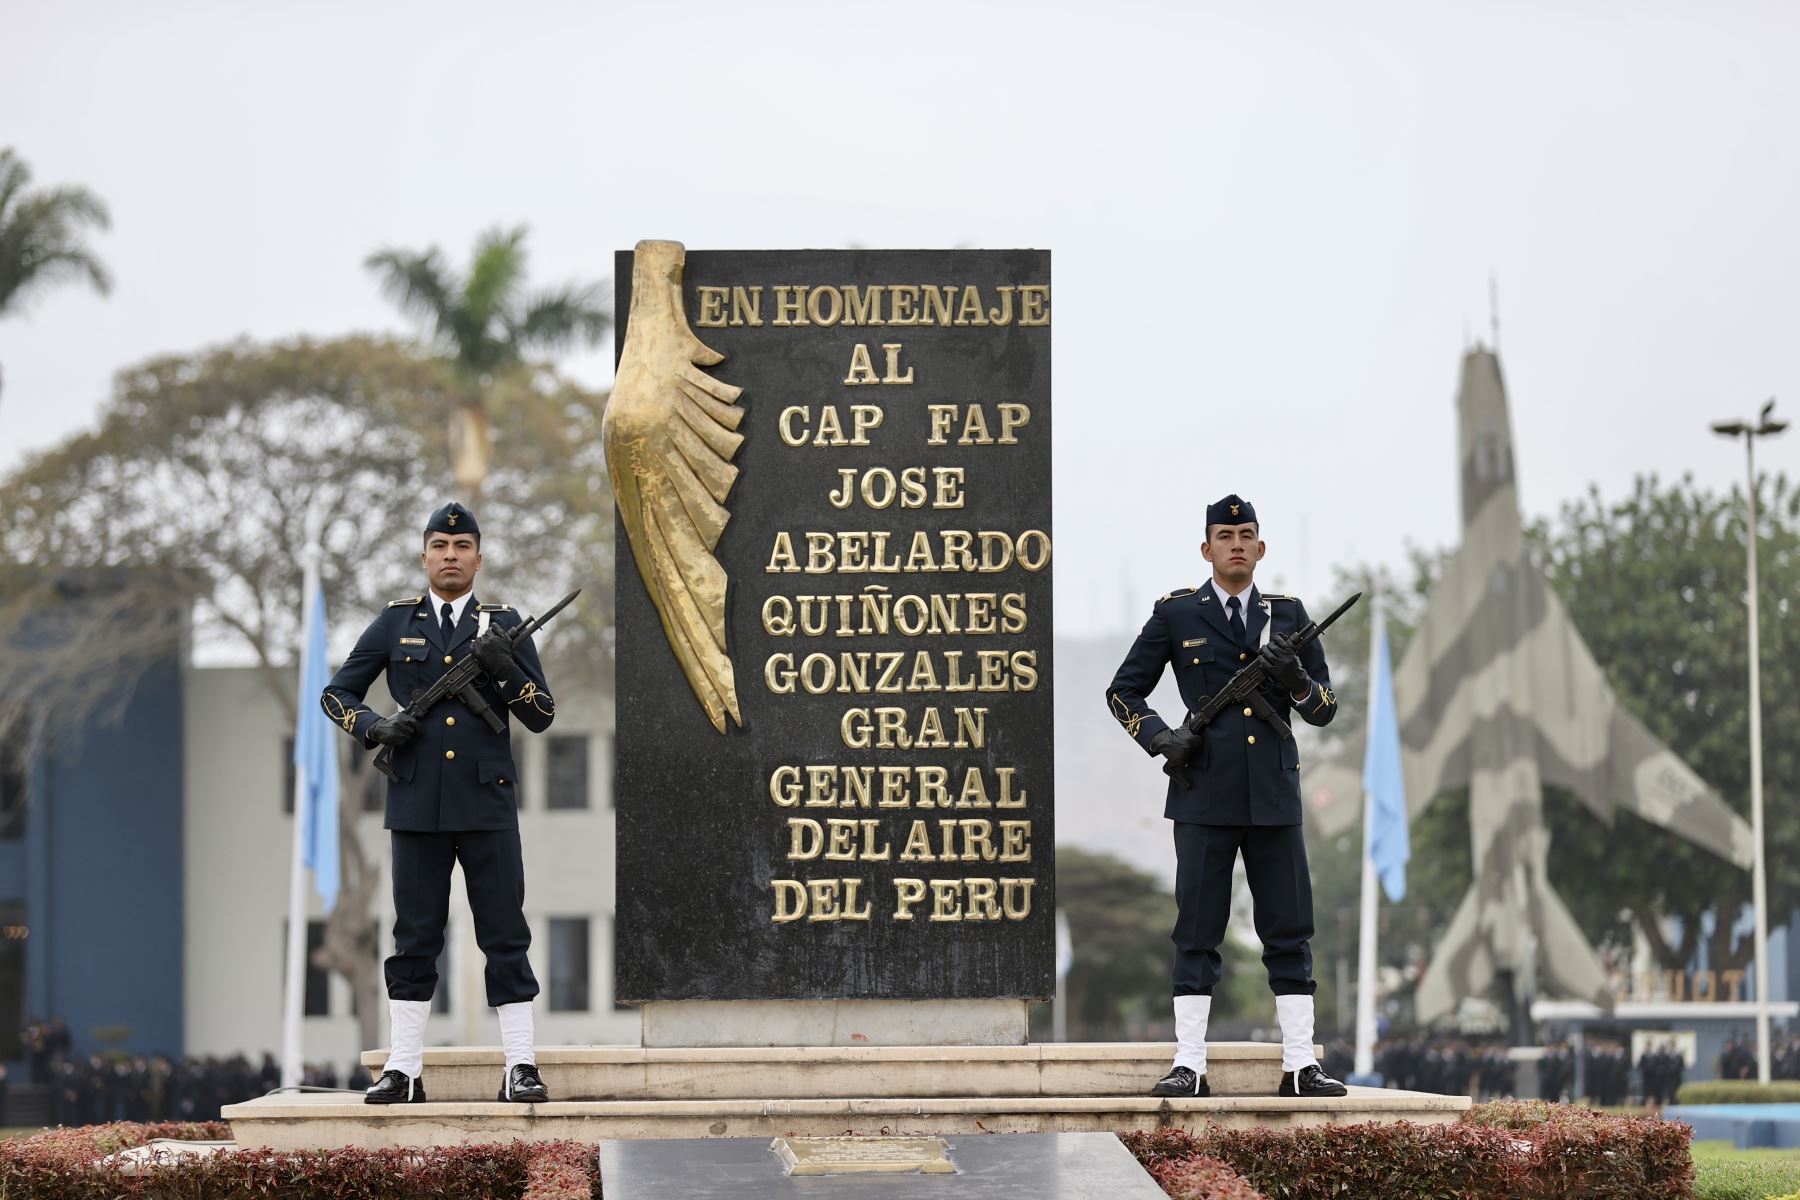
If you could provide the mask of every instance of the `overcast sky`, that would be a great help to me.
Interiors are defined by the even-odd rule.
[[[375,247],[440,245],[459,263],[482,227],[529,222],[534,278],[544,283],[607,277],[614,250],[654,236],[701,248],[1032,246],[1053,250],[1058,627],[1103,632],[1140,620],[1157,594],[1204,577],[1188,522],[1226,490],[1256,502],[1271,551],[1263,576],[1324,606],[1330,568],[1457,541],[1454,391],[1465,338],[1488,337],[1493,272],[1526,515],[1546,514],[1592,484],[1618,498],[1641,471],[1727,486],[1742,477],[1742,452],[1706,432],[1709,420],[1750,414],[1771,393],[1800,418],[1800,70],[1800,7],[1774,3],[1341,4],[793,3],[14,3],[1,5],[0,133],[45,183],[82,182],[108,200],[116,223],[94,243],[118,278],[110,299],[60,289],[0,327],[0,471],[92,424],[119,367],[232,339],[409,330],[360,266]],[[1800,475],[1800,431],[1768,443],[1763,462]],[[595,386],[610,379],[610,351],[565,364]],[[395,519],[418,519],[430,498],[395,496]]]

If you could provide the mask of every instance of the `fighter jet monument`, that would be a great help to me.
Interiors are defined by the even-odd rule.
[[[1445,790],[1468,786],[1474,878],[1424,972],[1414,999],[1423,1022],[1452,1013],[1461,997],[1486,995],[1499,973],[1508,971],[1518,1000],[1547,995],[1590,1001],[1610,1010],[1612,999],[1599,958],[1546,877],[1549,842],[1541,795],[1545,784],[1574,792],[1604,822],[1621,808],[1747,869],[1752,859],[1751,829],[1711,788],[1621,705],[1563,605],[1525,552],[1506,395],[1496,354],[1479,344],[1463,357],[1459,396],[1462,544],[1446,565],[1394,677],[1405,783],[1412,817]],[[1305,791],[1334,793],[1339,801],[1317,814],[1329,831],[1350,824],[1359,814],[1360,747],[1311,771]]]

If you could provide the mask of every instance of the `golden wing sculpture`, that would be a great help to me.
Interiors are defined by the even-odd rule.
[[[736,430],[745,414],[735,404],[742,389],[713,379],[698,367],[717,365],[725,357],[702,343],[687,325],[682,294],[685,247],[670,241],[642,241],[636,247],[625,346],[603,419],[602,434],[609,474],[638,570],[657,609],[665,634],[695,694],[717,731],[726,732],[726,714],[742,726],[734,674],[726,642],[727,574],[713,553],[731,514],[723,505],[739,473],[730,462],[744,439]]]

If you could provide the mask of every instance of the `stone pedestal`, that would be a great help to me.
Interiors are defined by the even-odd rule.
[[[1341,1100],[1278,1099],[1281,1047],[1265,1043],[1209,1044],[1210,1099],[1169,1101],[1144,1094],[1167,1067],[1175,1047],[1167,1043],[1053,1044],[973,1047],[905,1046],[683,1048],[599,1047],[539,1048],[538,1061],[554,1100],[537,1106],[494,1102],[504,1062],[499,1048],[431,1048],[425,1054],[424,1077],[431,1103],[369,1107],[352,1094],[274,1095],[225,1109],[238,1145],[291,1149],[339,1146],[445,1145],[500,1140],[734,1137],[870,1133],[1031,1133],[1203,1127],[1209,1121],[1232,1127],[1309,1125],[1377,1121],[1450,1122],[1469,1108],[1470,1099],[1355,1087]],[[363,1062],[378,1070],[386,1052],[366,1052]]]
[[[1021,999],[962,1000],[670,1001],[642,1005],[642,1044],[646,1047],[893,1046],[1024,1046],[1028,1040],[1029,1002]]]

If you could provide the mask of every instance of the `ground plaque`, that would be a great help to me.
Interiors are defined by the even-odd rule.
[[[1043,998],[1052,992],[1053,913],[1050,262],[1043,251],[686,251],[670,242],[619,255],[620,368],[605,427],[608,462],[620,508],[617,545],[617,996],[621,1001]]]
[[[953,1174],[907,1174],[791,1176],[767,1139],[745,1138],[603,1141],[600,1146],[602,1183],[608,1200],[781,1200],[806,1197],[840,1200],[868,1197],[880,1200],[1163,1200],[1163,1192],[1113,1133],[972,1135],[944,1139],[958,1170]]]
[[[792,1176],[917,1173],[926,1174],[956,1173],[945,1139],[938,1137],[842,1136],[838,1137],[782,1137],[774,1139],[770,1148]]]

